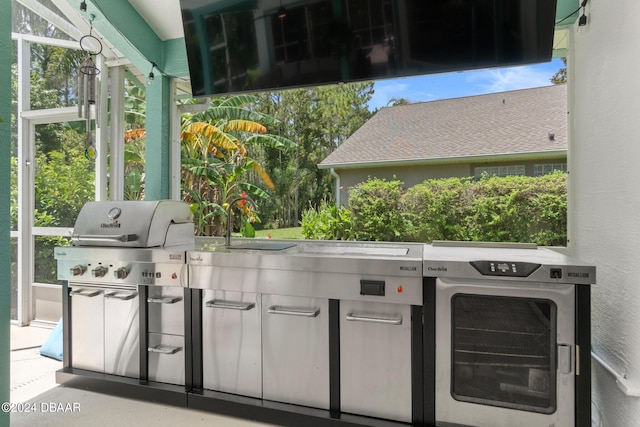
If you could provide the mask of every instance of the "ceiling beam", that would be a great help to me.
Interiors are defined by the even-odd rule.
[[[150,71],[152,62],[158,65],[156,71],[171,77],[181,77],[188,76],[188,69],[184,39],[168,40],[163,42],[147,23],[131,5],[128,1],[98,0],[89,0],[84,15],[86,20],[91,23],[96,30],[139,70],[143,72]],[[81,0],[67,0],[70,5],[80,11]]]

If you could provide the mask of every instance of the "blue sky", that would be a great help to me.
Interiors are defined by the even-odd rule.
[[[374,94],[369,104],[370,110],[383,107],[393,98],[404,98],[413,103],[507,91],[552,85],[550,79],[564,65],[560,58],[554,58],[551,62],[546,63],[506,68],[499,68],[413,77],[408,77],[399,79],[379,80],[374,83]]]

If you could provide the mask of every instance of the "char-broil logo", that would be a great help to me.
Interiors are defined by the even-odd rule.
[[[113,222],[109,223],[101,223],[100,226],[102,228],[106,228],[110,229],[119,228],[121,227],[121,225],[117,220],[120,216],[122,212],[120,208],[116,207],[113,207],[108,213],[108,218]]]
[[[202,262],[204,261],[202,257],[199,255],[193,256],[193,255],[189,257],[189,261],[194,262]]]
[[[112,223],[101,223],[100,226],[102,228],[107,228],[111,229],[116,228],[120,228],[121,226],[121,224],[119,222],[115,221]]]
[[[446,272],[448,271],[447,267],[436,267],[428,266],[427,269],[427,271],[442,272]]]

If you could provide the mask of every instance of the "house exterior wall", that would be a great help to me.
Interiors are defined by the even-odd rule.
[[[569,248],[572,255],[597,266],[597,285],[592,287],[592,350],[621,376],[627,376],[621,383],[640,392],[640,290],[638,268],[640,264],[640,201],[640,171],[635,164],[640,155],[638,120],[640,116],[640,84],[638,77],[640,70],[640,3],[636,0],[598,0],[587,2],[587,26],[573,28],[569,48],[569,127],[570,137],[569,160]],[[616,384],[614,375],[594,361],[592,365],[592,393],[594,425],[625,427],[638,426],[640,418],[640,398],[626,396]]]
[[[515,160],[503,162],[453,163],[448,164],[399,166],[395,167],[376,167],[349,169],[334,169],[340,176],[340,199],[342,205],[348,206],[348,192],[350,188],[370,178],[377,178],[391,180],[396,178],[404,182],[405,189],[427,180],[452,177],[465,177],[474,176],[476,167],[510,166],[515,165],[524,165],[526,176],[534,176],[534,164],[563,163],[567,161],[566,157],[548,158],[543,160],[525,161]]]

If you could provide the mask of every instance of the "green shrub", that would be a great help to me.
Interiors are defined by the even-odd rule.
[[[402,196],[404,183],[396,179],[390,181],[383,179],[370,179],[351,188],[349,192],[349,205],[353,214],[353,225],[354,235],[357,240],[372,241],[400,241],[409,239],[408,232],[411,228],[405,214],[402,209],[400,201]]]
[[[566,183],[566,173],[558,172],[538,177],[511,176],[507,177],[485,177],[477,181],[466,178],[453,178],[428,180],[409,189],[402,197],[402,204],[412,225],[412,233],[417,241],[447,240],[511,242],[532,242],[542,246],[566,246],[567,208]]]
[[[334,204],[330,204],[323,200],[317,210],[311,207],[303,212],[301,221],[301,225],[303,237],[307,239],[330,240],[353,240],[354,237],[353,232],[352,212],[343,207],[338,207]]]
[[[447,178],[445,179],[429,180],[408,189],[401,199],[402,208],[407,214],[407,218],[411,225],[411,234],[414,240],[428,242],[435,240],[460,240],[466,237],[464,219],[467,213],[464,196],[471,184],[470,178]]]

